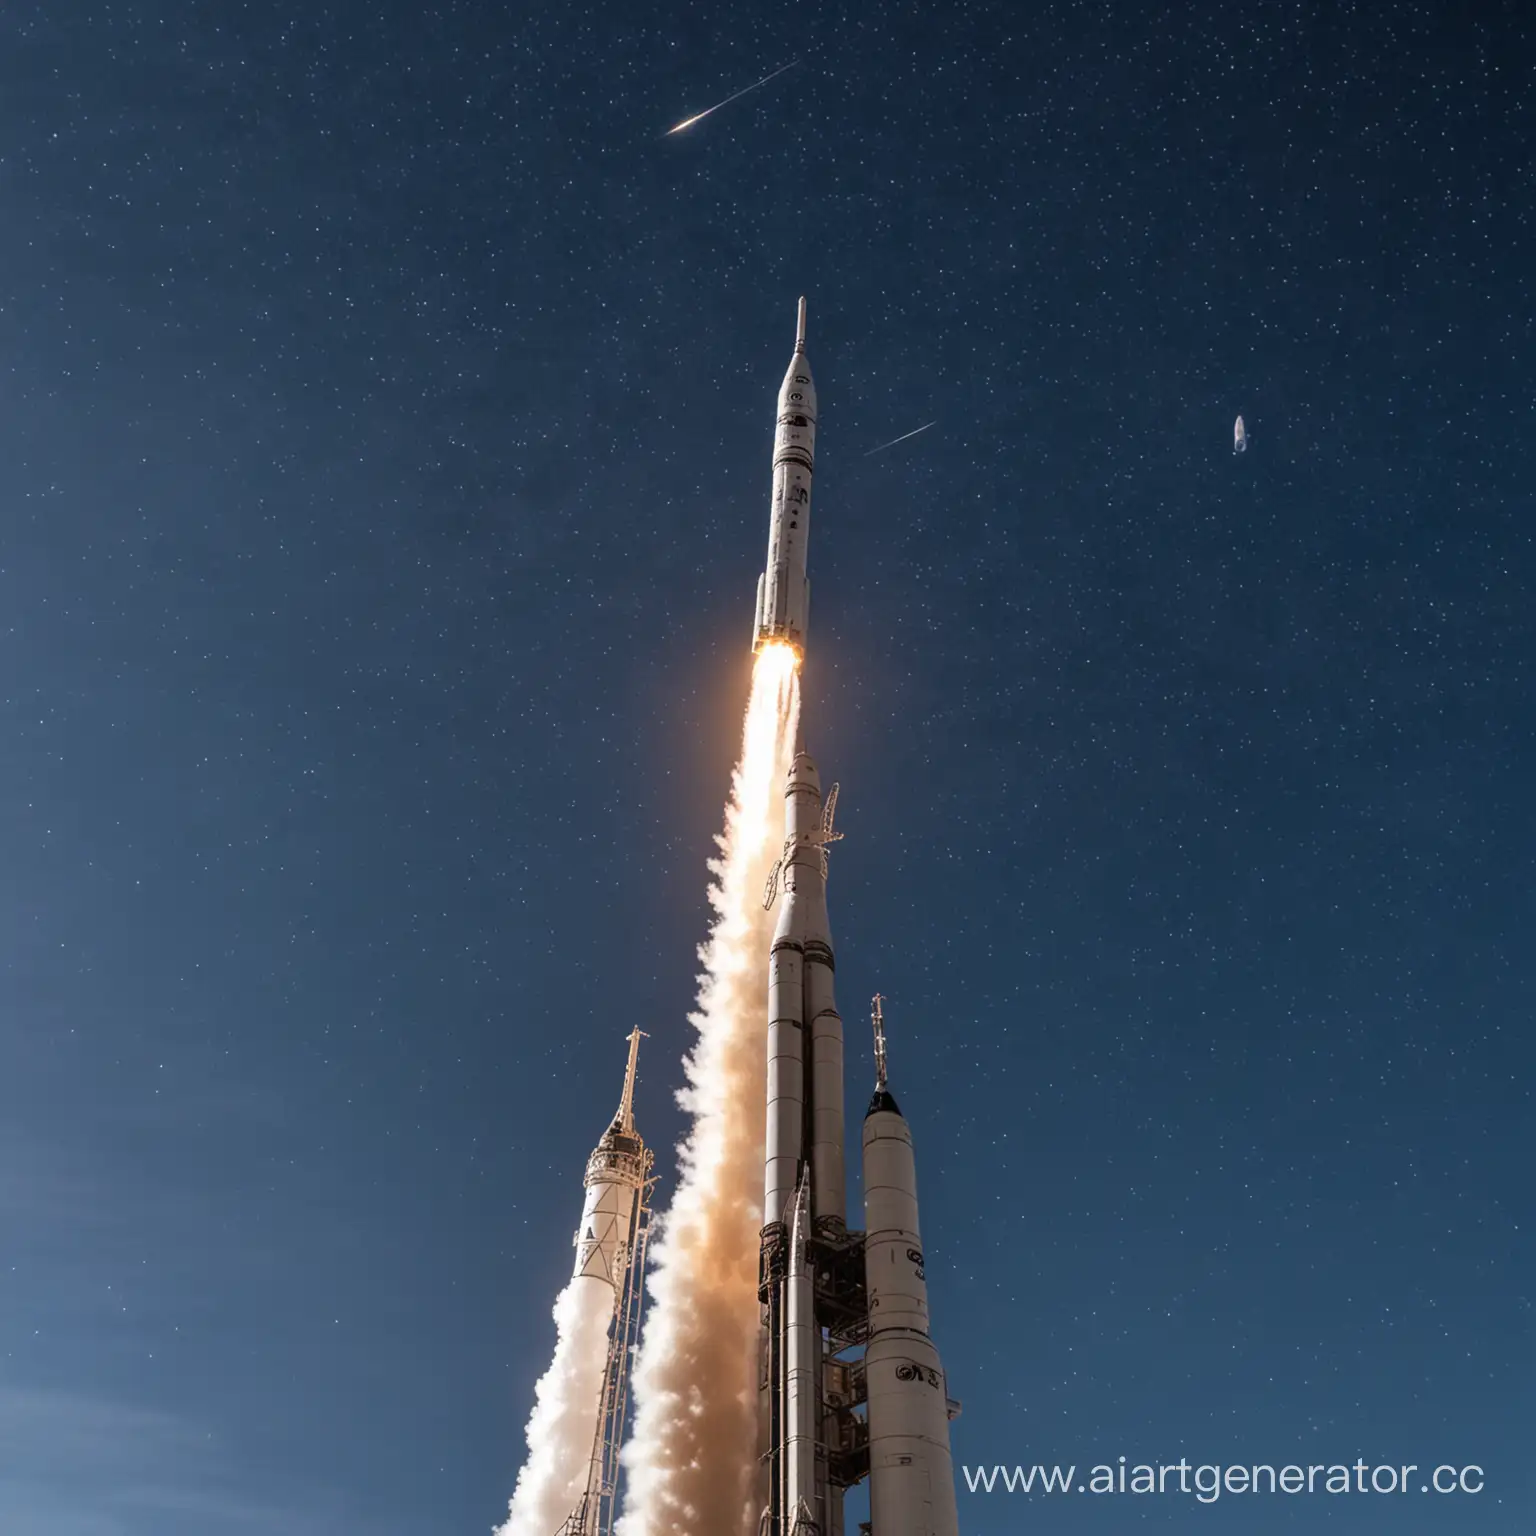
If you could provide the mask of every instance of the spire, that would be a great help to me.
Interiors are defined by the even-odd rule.
[[[888,1090],[887,1053],[883,1014],[883,996],[877,993],[872,1001],[872,1024],[874,1035],[876,1078],[876,1088],[865,1117],[883,1112],[900,1114],[899,1105]]]
[[[872,1022],[874,1034],[874,1047],[876,1071],[876,1093],[885,1093],[887,1082],[887,1070],[886,1047],[882,1009],[883,996],[876,993],[872,1003]]]
[[[628,1037],[629,1049],[628,1061],[620,1106],[616,1119],[617,1126],[624,1132],[630,1134],[634,1133],[633,1096],[636,1076],[639,1041],[647,1036],[636,1027]]]
[[[807,313],[805,296],[800,296],[798,303],[797,326],[797,334],[794,354],[799,355],[805,353],[806,339],[806,319]]]

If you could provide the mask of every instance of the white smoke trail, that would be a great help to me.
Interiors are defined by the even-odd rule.
[[[507,1520],[497,1529],[496,1536],[553,1536],[575,1510],[586,1488],[608,1346],[608,1327],[614,1311],[614,1291],[606,1281],[590,1275],[576,1275],[560,1293],[553,1310],[558,1332],[552,1364],[536,1386],[536,1399],[525,1430],[529,1453],[515,1486]]]
[[[759,655],[717,861],[711,861],[714,927],[702,948],[695,1045],[685,1064],[688,1086],[678,1097],[694,1121],[680,1152],[679,1182],[651,1245],[650,1310],[634,1373],[635,1428],[624,1453],[627,1496],[617,1536],[749,1536],[756,1528],[753,1469],[758,1456],[758,1270],[766,1080],[766,959],[775,918],[762,907],[763,886],[783,841],[783,788],[794,750],[799,707],[797,660],[786,648],[770,647]]]

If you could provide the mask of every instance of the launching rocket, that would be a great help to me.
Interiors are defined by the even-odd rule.
[[[766,567],[758,581],[753,642],[754,654],[772,641],[783,641],[803,655],[808,622],[809,590],[806,561],[816,428],[816,393],[805,351],[806,307],[803,296],[799,301],[795,350],[779,391],[773,457],[773,493]]]
[[[783,894],[768,959],[767,1105],[759,1292],[763,1322],[762,1402],[766,1447],[761,1536],[843,1536],[843,1493],[869,1476],[873,1536],[959,1536],[947,1422],[955,1412],[929,1331],[911,1136],[885,1082],[883,1026],[877,1024],[878,1087],[862,1132],[866,1231],[849,1230],[846,1199],[843,1030],[834,995],[835,961],[827,912],[828,847],[842,836],[834,831],[837,785],[824,798],[816,765],[802,746],[793,757],[785,788],[786,844],[765,891],[766,907]],[[795,350],[779,396],[767,569],[759,580],[754,649],[779,640],[804,653],[808,599],[806,553],[815,428],[815,394],[805,350],[806,311],[800,299]]]

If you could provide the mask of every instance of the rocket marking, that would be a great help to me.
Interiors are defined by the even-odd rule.
[[[938,422],[932,421],[916,429],[866,452],[864,456],[867,457],[914,437],[927,430]]]
[[[667,131],[662,137],[675,135],[687,129],[725,106],[758,89],[800,62],[797,58],[761,79],[702,112],[687,118]]]

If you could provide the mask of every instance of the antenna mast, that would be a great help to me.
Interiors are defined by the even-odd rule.
[[[628,1038],[629,1053],[625,1079],[617,1119],[619,1125],[626,1133],[634,1130],[633,1099],[636,1077],[639,1041],[648,1036],[636,1027]]]
[[[872,1023],[874,1034],[874,1043],[877,1083],[876,1092],[885,1092],[887,1085],[887,1067],[886,1042],[883,1021],[882,1005],[883,995],[875,994],[872,1004]]]

